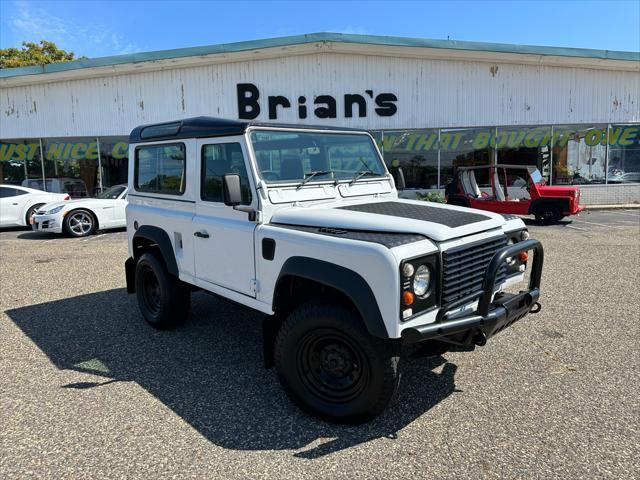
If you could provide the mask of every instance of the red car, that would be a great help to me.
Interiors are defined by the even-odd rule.
[[[540,172],[534,167],[511,165],[497,165],[492,166],[458,167],[453,179],[446,189],[446,200],[448,204],[463,206],[505,214],[526,215],[534,215],[538,221],[547,223],[557,221],[566,216],[577,214],[585,208],[579,205],[580,189],[575,186],[547,186]],[[480,178],[480,186],[475,179]]]

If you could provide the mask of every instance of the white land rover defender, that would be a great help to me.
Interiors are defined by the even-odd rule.
[[[364,422],[383,412],[398,385],[401,344],[417,344],[422,355],[439,354],[451,349],[471,349],[528,314],[538,312],[543,253],[540,243],[532,239],[519,218],[460,207],[400,199],[372,136],[363,131],[318,127],[283,126],[202,117],[135,128],[130,135],[129,203],[126,214],[130,257],[126,263],[127,292],[136,293],[142,315],[155,328],[169,328],[187,319],[192,291],[201,289],[267,314],[263,325],[266,365],[274,366],[288,396],[305,411],[325,419],[348,423]],[[505,286],[524,280],[527,267],[531,270],[527,289],[518,293],[504,293]]]

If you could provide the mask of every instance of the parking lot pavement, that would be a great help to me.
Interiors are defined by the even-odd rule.
[[[556,226],[529,225],[533,236],[544,242],[543,311],[516,324],[473,353],[449,353],[437,358],[406,361],[399,396],[381,418],[360,427],[335,426],[308,418],[289,403],[278,384],[274,372],[262,367],[260,315],[200,293],[194,295],[190,321],[177,330],[158,332],[144,325],[133,298],[125,293],[123,263],[128,253],[124,231],[86,239],[35,237],[26,231],[0,231],[0,478],[383,478],[635,478],[640,470],[640,357],[637,344],[640,301],[640,229],[636,212],[593,212]]]

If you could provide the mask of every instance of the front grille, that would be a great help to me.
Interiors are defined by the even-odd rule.
[[[495,238],[455,248],[442,252],[443,268],[442,305],[447,305],[470,294],[481,294],[485,273],[490,262],[496,251],[508,244],[506,236]],[[499,269],[496,281],[496,286],[506,279],[506,264]]]

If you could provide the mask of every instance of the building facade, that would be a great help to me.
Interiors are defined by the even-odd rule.
[[[549,184],[580,184],[586,203],[640,203],[640,53],[348,35],[326,33],[214,46],[135,54],[0,71],[0,182],[27,185],[52,191],[66,191],[73,196],[92,196],[106,187],[127,181],[128,133],[137,125],[203,115],[270,122],[333,125],[368,129],[373,133],[392,172],[401,166],[406,184],[405,197],[418,190],[443,189],[457,166],[503,163],[537,166]]]

